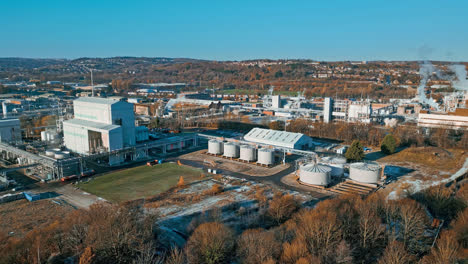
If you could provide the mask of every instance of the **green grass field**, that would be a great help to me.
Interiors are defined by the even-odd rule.
[[[120,202],[148,197],[166,191],[177,184],[180,176],[183,176],[186,184],[200,178],[201,170],[194,169],[172,163],[164,163],[153,167],[145,166],[141,166],[109,173],[95,178],[89,182],[79,184],[78,186],[83,190],[103,198],[112,202]]]

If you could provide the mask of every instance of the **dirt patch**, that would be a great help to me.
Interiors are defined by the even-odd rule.
[[[234,172],[238,172],[246,175],[262,177],[269,176],[273,175],[288,168],[289,168],[290,164],[280,164],[270,168],[266,167],[259,166],[254,164],[237,161],[209,155],[205,154],[206,150],[202,150],[190,153],[180,156],[181,160],[182,159],[200,162],[205,162],[206,165],[216,169],[225,170]],[[215,165],[214,167],[210,166],[210,163]]]

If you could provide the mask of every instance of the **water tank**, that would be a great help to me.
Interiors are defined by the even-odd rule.
[[[326,186],[331,183],[331,174],[332,168],[326,165],[318,164],[306,164],[301,166],[300,167],[299,171],[300,181],[307,184]]]
[[[64,159],[66,155],[62,152],[56,152],[54,156],[55,159]]]
[[[322,158],[321,163],[322,163],[329,166],[332,169],[331,174],[332,177],[339,177],[343,176],[344,172],[344,166],[346,163],[346,159],[341,157],[324,157],[326,158]]]
[[[41,131],[41,141],[47,141],[48,140],[47,137],[47,132],[45,131]]]
[[[265,149],[258,149],[258,153],[257,158],[258,158],[257,163],[264,165],[270,165],[274,164],[274,151],[275,150],[263,148]]]
[[[54,157],[54,156],[56,152],[55,150],[46,150],[45,153],[46,156],[50,157]]]
[[[360,182],[365,183],[370,183],[374,184],[378,183],[378,182],[380,178],[381,169],[379,165],[377,163],[373,162],[368,163],[360,162],[358,163],[354,163],[350,165],[350,179]]]
[[[212,154],[219,155],[223,153],[223,146],[222,142],[221,142],[217,140],[210,140],[208,143],[208,153]]]
[[[246,145],[244,145],[240,147],[240,159],[246,161],[255,161],[256,159],[256,149],[252,146]]]
[[[234,158],[238,158],[239,156],[239,146],[236,144],[229,142],[224,144],[224,155],[225,157]]]
[[[47,140],[48,141],[53,141],[54,140],[53,135],[50,131],[48,131],[46,132]]]

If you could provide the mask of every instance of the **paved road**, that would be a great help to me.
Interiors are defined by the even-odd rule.
[[[253,181],[262,182],[262,183],[275,185],[282,188],[312,195],[314,197],[321,200],[330,197],[323,193],[312,191],[306,191],[302,189],[292,186],[286,184],[281,181],[282,178],[294,172],[295,168],[294,166],[290,166],[290,167],[270,176],[252,176],[236,172],[224,170],[222,172],[223,175],[231,176],[248,180]],[[179,159],[182,164],[206,170],[208,168],[201,162],[183,159]]]

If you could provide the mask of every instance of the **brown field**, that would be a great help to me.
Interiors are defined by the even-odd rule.
[[[429,169],[454,173],[462,166],[468,154],[464,151],[459,149],[450,149],[446,150],[438,147],[412,147],[403,150],[395,154],[384,157],[378,160],[379,162],[390,163],[397,163],[411,165],[411,164],[423,166],[425,169]]]
[[[14,232],[13,236],[21,237],[35,228],[53,223],[54,221],[62,219],[66,215],[73,210],[73,207],[62,202],[61,205],[54,203],[51,199],[47,199],[31,202],[30,202],[25,199],[21,200],[0,204],[0,232],[7,233]]]

